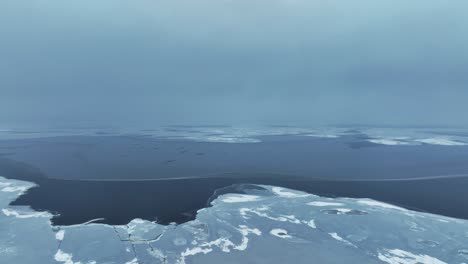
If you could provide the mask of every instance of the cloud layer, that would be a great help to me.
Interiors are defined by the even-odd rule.
[[[29,123],[60,125],[79,123],[107,125],[174,124],[296,124],[305,125],[339,123],[401,124],[443,124],[468,125],[464,114],[468,112],[468,19],[465,14],[468,5],[466,1],[363,1],[247,0],[155,1],[146,0],[128,1],[58,1],[30,1],[5,1],[0,4],[0,124]]]

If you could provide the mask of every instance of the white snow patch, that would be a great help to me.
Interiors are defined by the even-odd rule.
[[[211,248],[206,248],[204,249],[200,247],[196,247],[191,249],[187,249],[180,255],[183,257],[191,256],[199,254],[207,254],[213,251],[213,249]]]
[[[186,136],[183,138],[200,142],[205,142],[224,143],[257,143],[261,142],[261,141],[255,138],[241,137],[219,136],[206,136],[200,135],[202,136]]]
[[[282,217],[286,218],[288,222],[295,224],[300,224],[301,222],[301,221],[297,219],[295,215],[280,215],[280,217]]]
[[[249,242],[248,235],[250,234],[254,234],[258,236],[262,234],[260,230],[256,228],[251,229],[244,225],[240,225],[238,229],[242,236],[241,243],[237,245],[233,243],[233,242],[226,238],[220,238],[213,241],[203,243],[196,247],[192,248],[188,248],[183,252],[181,254],[180,259],[176,262],[180,264],[185,264],[186,257],[195,255],[200,254],[207,254],[213,251],[213,247],[219,247],[222,251],[227,253],[233,250],[243,251],[243,250],[247,249],[248,243]]]
[[[345,214],[350,212],[353,210],[346,208],[338,208],[334,210],[338,211],[339,214]]]
[[[330,236],[336,240],[337,240],[344,243],[355,247],[355,245],[343,238],[336,233],[329,233]]]
[[[241,244],[235,247],[236,250],[238,250],[242,251],[246,249],[248,244],[249,239],[248,238],[247,236],[251,233],[256,235],[259,236],[262,234],[260,230],[256,228],[251,229],[244,225],[240,225],[238,230],[239,230],[243,237],[242,240]]]
[[[259,196],[242,194],[243,195],[229,195],[221,200],[223,202],[228,203],[232,203],[249,202],[257,201],[261,198]]]
[[[289,191],[285,191],[285,189],[280,187],[273,187],[272,190],[272,192],[281,197],[288,198],[296,198],[307,197],[311,195],[309,194],[305,194],[297,193]]]
[[[134,219],[128,224],[127,225],[127,232],[131,235],[138,231],[139,232],[148,232],[154,227],[151,222],[140,219],[136,218],[138,219]]]
[[[303,135],[306,136],[310,137],[325,138],[339,138],[339,136],[338,135],[328,134],[305,134],[307,135]]]
[[[25,193],[26,191],[36,185],[33,184],[28,182],[24,183],[6,179],[7,178],[0,177],[0,187],[0,191],[3,192],[18,192],[20,196],[21,195]]]
[[[254,214],[261,217],[269,219],[275,221],[283,222],[287,222],[295,224],[299,224],[302,222],[293,215],[280,215],[276,217],[263,212],[268,210],[268,208],[258,208],[254,209],[248,208],[242,208],[238,211],[240,211],[240,215],[245,219],[249,219],[248,213]]]
[[[280,228],[276,229],[272,229],[270,232],[271,235],[281,238],[292,238],[288,233],[286,230],[282,229],[278,229]]]
[[[139,224],[143,224],[146,222],[144,220],[137,218],[138,219],[134,219],[129,223]]]
[[[1,192],[16,192],[23,193],[29,189],[29,187],[25,186],[9,186],[2,188]]]
[[[11,183],[9,182],[0,182],[0,188],[6,187],[11,185]]]
[[[63,241],[65,234],[65,230],[61,230],[59,231],[55,234],[55,238],[60,241]]]
[[[73,258],[73,255],[71,254],[66,253],[59,249],[56,253],[54,257],[54,258],[57,262],[61,262],[65,264],[81,264],[81,262],[74,262],[72,258]]]
[[[10,255],[14,255],[17,254],[17,248],[15,247],[1,247],[0,250],[0,256]]]
[[[199,254],[207,254],[213,251],[213,249],[209,247],[210,248],[206,248],[197,247],[190,249],[186,249],[185,251],[181,253],[181,257],[180,258],[177,262],[179,264],[186,264],[185,259],[185,258],[189,256],[193,256]]]
[[[310,202],[306,204],[308,205],[320,207],[331,206],[344,206],[344,204],[335,202],[328,202],[316,201],[314,202]]]
[[[358,203],[370,206],[379,207],[390,209],[394,209],[398,210],[407,211],[406,209],[393,205],[377,201],[371,200],[359,200]]]
[[[426,144],[436,145],[451,146],[463,146],[468,145],[468,144],[463,142],[451,140],[452,139],[442,138],[427,138],[423,139],[417,139],[414,141]]]
[[[21,219],[30,218],[47,217],[51,217],[50,213],[46,212],[36,212],[20,213],[11,209],[2,209],[3,214],[7,216],[12,216],[18,218],[23,218]]]
[[[308,225],[308,226],[314,229],[318,228],[317,227],[316,224],[314,220],[309,220],[311,221],[306,222],[308,221],[304,221],[302,222]]]
[[[436,219],[440,222],[445,223],[450,223],[450,221],[443,219]]]
[[[382,261],[391,264],[417,264],[421,263],[428,264],[448,264],[436,258],[426,255],[419,255],[408,252],[403,250],[397,249],[390,250],[386,249],[384,253],[379,252],[378,258]]]
[[[138,260],[139,259],[135,258],[130,261],[125,263],[126,264],[138,264]]]
[[[396,139],[381,138],[379,139],[373,139],[367,140],[370,142],[376,144],[387,145],[391,146],[398,145],[409,145],[410,143],[408,142],[396,140]]]

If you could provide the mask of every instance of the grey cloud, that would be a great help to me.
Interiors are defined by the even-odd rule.
[[[304,125],[335,123],[407,124],[441,124],[468,125],[466,120],[468,92],[468,20],[465,15],[468,5],[465,1],[308,1],[303,0],[159,1],[142,0],[132,1],[57,1],[32,1],[3,1],[0,6],[0,123],[34,123],[50,125],[64,125],[74,122],[125,126],[129,124],[194,124],[207,123],[240,124],[282,123]]]

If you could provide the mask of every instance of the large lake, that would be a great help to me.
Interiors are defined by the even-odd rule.
[[[387,146],[368,143],[363,135],[357,134],[336,138],[318,138],[302,136],[262,136],[261,142],[236,144],[230,143],[198,142],[182,139],[164,139],[141,136],[72,136],[31,139],[0,140],[0,176],[33,181],[40,184],[13,203],[17,205],[28,205],[37,210],[48,210],[59,215],[53,219],[55,224],[64,225],[76,224],[99,218],[105,218],[104,222],[112,224],[125,224],[136,217],[165,223],[180,223],[193,219],[197,210],[207,206],[216,190],[236,183],[255,183],[282,186],[324,196],[365,197],[400,205],[408,208],[456,217],[468,219],[468,177],[468,146],[444,146],[430,145],[408,146]]]

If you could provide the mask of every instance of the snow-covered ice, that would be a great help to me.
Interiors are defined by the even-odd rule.
[[[45,212],[35,212],[28,208],[9,206],[22,192],[0,192],[0,253],[0,263],[30,264],[34,263],[91,264],[111,263],[122,264],[159,263],[179,264],[200,263],[245,263],[247,258],[254,263],[293,263],[298,264],[313,263],[344,263],[435,264],[468,263],[468,221],[413,211],[369,199],[325,198],[285,188],[257,185],[254,196],[248,189],[250,185],[241,185],[238,189],[245,190],[245,194],[222,194],[212,201],[210,207],[199,210],[196,219],[180,225],[162,225],[138,218],[123,226],[114,226],[97,223],[91,223],[69,226],[52,226],[50,220],[52,214]],[[35,184],[0,177],[0,188],[9,187],[27,190]]]

